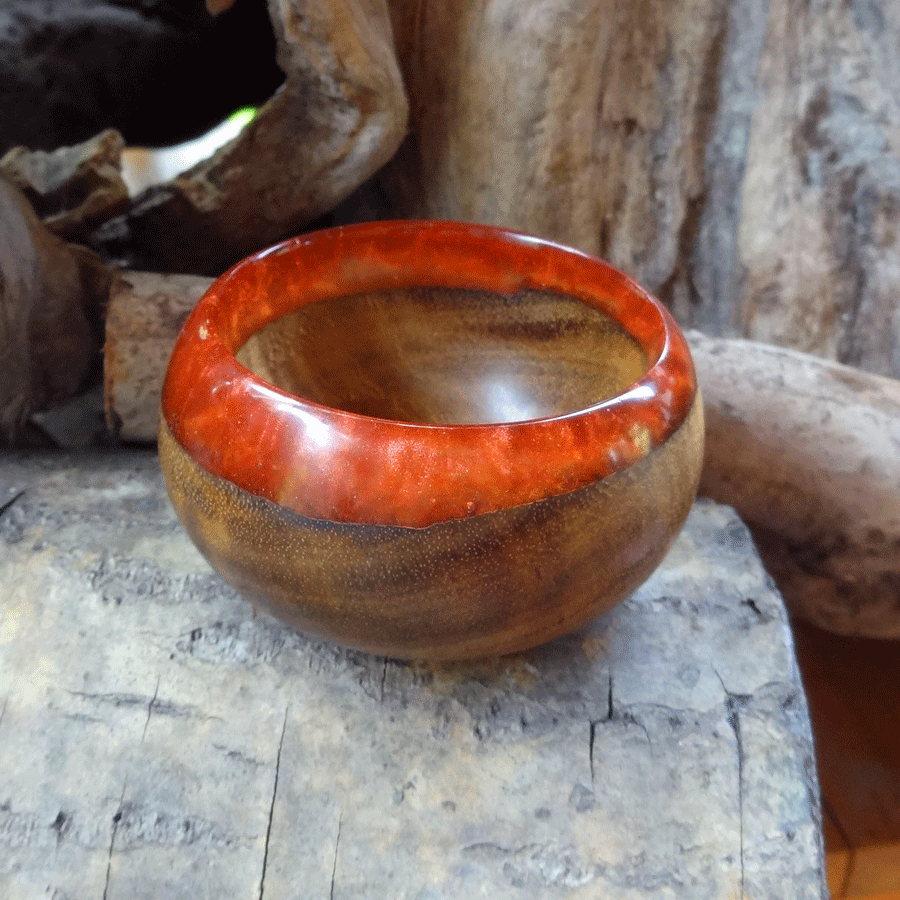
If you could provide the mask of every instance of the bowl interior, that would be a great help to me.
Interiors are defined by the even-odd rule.
[[[638,342],[607,314],[575,298],[533,289],[510,295],[479,291],[439,288],[409,288],[339,297],[311,303],[269,324],[251,336],[235,355],[255,375],[294,395],[333,408],[376,418],[441,425],[511,422],[574,413],[619,394],[648,371],[648,361]]]

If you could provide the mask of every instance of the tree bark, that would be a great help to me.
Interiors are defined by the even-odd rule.
[[[524,5],[513,0],[476,0],[459,6],[432,0],[394,0],[396,40],[411,99],[411,134],[381,177],[390,215],[453,218],[505,225],[562,241],[607,258],[633,275],[673,308],[682,324],[716,335],[743,336],[793,347],[885,374],[900,375],[900,231],[894,227],[900,207],[900,106],[894,88],[900,81],[900,5],[789,0],[645,0],[625,5],[609,0],[542,0]]]

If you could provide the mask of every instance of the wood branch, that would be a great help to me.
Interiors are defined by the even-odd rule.
[[[128,190],[121,174],[121,156],[124,145],[123,137],[116,130],[107,130],[81,144],[48,152],[18,147],[12,149],[0,159],[0,170],[23,191],[38,215],[50,230],[69,241],[83,241],[93,227],[128,207]]]
[[[707,445],[700,492],[733,506],[750,525],[793,613],[838,633],[887,638],[900,638],[900,382],[792,351],[748,341],[712,339],[693,331],[689,338],[705,396]]]
[[[707,448],[701,492],[735,507],[753,527],[792,612],[833,631],[882,637],[900,636],[900,383],[799,353],[749,341],[713,339],[694,332],[688,334],[703,388],[707,420]],[[159,391],[171,347],[183,320],[210,281],[202,278],[126,273],[115,284],[110,300],[106,348],[106,399],[108,422],[126,440],[155,441]]]
[[[98,259],[82,248],[70,247],[43,226],[20,190],[0,175],[0,374],[0,443],[15,441],[30,414],[53,401],[71,396],[81,388],[92,367],[99,361],[99,331],[92,326],[101,295],[105,297],[106,271]]]
[[[152,442],[156,440],[159,411],[159,399],[165,372],[175,339],[187,315],[213,280],[198,276],[128,271],[117,275],[111,287],[106,322],[106,338],[104,350],[104,402],[108,427],[113,434],[126,441]]]
[[[167,184],[149,188],[124,217],[111,220],[96,233],[94,245],[132,267],[160,271],[216,275],[243,256],[293,234],[341,201],[392,157],[407,128],[407,100],[395,54],[388,11],[383,0],[272,0],[269,7],[279,44],[278,59],[287,76],[284,84],[236,139],[209,158]]]

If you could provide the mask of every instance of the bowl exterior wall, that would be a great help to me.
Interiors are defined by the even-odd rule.
[[[217,571],[255,605],[304,632],[361,649],[402,658],[455,659],[474,658],[520,651],[573,631],[622,600],[651,574],[682,527],[695,494],[702,460],[703,428],[702,402],[698,393],[684,424],[663,444],[634,466],[570,492],[509,509],[442,522],[423,528],[329,522],[305,517],[255,495],[200,467],[175,439],[163,419],[159,437],[160,460],[174,508],[196,545]]]

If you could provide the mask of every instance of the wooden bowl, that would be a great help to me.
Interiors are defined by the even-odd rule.
[[[682,526],[696,491],[702,456],[703,418],[690,351],[669,313],[628,277],[593,257],[536,238],[484,226],[437,222],[383,222],[334,229],[300,237],[252,256],[217,280],[190,315],[175,346],[164,385],[159,441],[161,463],[174,507],[194,542],[219,573],[258,606],[309,634],[395,657],[443,659],[472,658],[525,649],[576,629],[626,596],[651,573]]]

